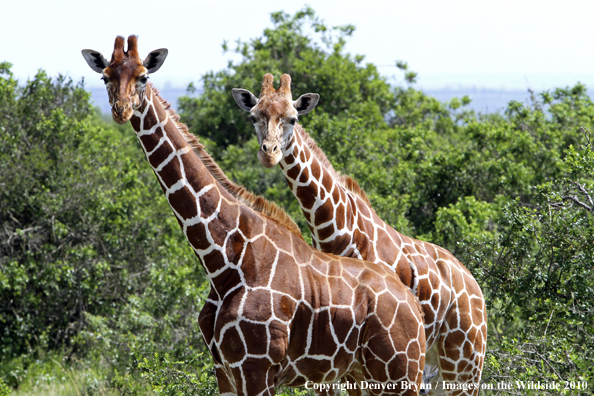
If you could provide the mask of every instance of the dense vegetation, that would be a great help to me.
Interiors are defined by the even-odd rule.
[[[237,182],[283,205],[296,219],[307,237],[306,223],[278,168],[267,171],[256,159],[257,144],[253,128],[231,98],[230,88],[242,87],[258,93],[263,73],[291,73],[294,97],[307,92],[321,93],[319,107],[300,120],[339,171],[353,175],[367,192],[378,214],[403,233],[440,244],[454,252],[476,276],[485,293],[489,311],[489,341],[483,379],[486,384],[517,381],[568,381],[588,381],[594,387],[594,231],[594,139],[589,131],[594,127],[594,106],[582,84],[532,95],[527,103],[511,102],[503,114],[477,114],[467,109],[468,97],[442,103],[414,88],[415,74],[401,61],[402,84],[394,88],[365,58],[344,53],[344,46],[355,27],[328,28],[308,7],[292,16],[281,12],[272,15],[273,27],[264,31],[262,37],[238,43],[235,50],[242,58],[223,70],[203,75],[204,93],[179,100],[181,118],[204,141],[223,169]],[[182,235],[129,127],[107,122],[91,107],[83,86],[61,77],[52,80],[42,71],[25,83],[15,81],[6,62],[0,66],[0,395],[13,394],[217,394],[211,362],[200,337],[196,320],[208,287],[203,272]],[[551,394],[576,394],[589,391],[562,390]]]

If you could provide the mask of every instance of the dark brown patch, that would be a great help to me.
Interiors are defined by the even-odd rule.
[[[208,222],[208,229],[215,245],[222,247],[223,245],[228,231],[225,227],[224,224],[220,221],[214,221]]]
[[[276,257],[275,254],[270,255],[269,251],[274,253],[275,249],[266,238],[259,238],[254,241],[247,244],[242,262],[242,269],[244,273],[244,277],[246,281],[246,285],[250,287],[256,287],[267,286],[269,281],[273,263]]]
[[[263,233],[264,229],[264,222],[262,218],[258,216],[255,216],[250,213],[246,211],[242,211],[239,217],[239,223],[238,227],[242,232],[245,235],[250,239],[254,237]]]
[[[130,120],[132,126],[135,131],[140,131],[140,124],[141,120],[140,117],[133,116]]]
[[[435,319],[435,315],[433,309],[432,310],[431,306],[423,305],[424,319],[425,323],[429,324],[434,323]]]
[[[299,175],[299,182],[302,183],[306,183],[309,179],[309,171],[307,168],[303,168],[303,172],[302,170],[300,177]]]
[[[337,206],[336,210],[335,217],[336,226],[338,230],[342,230],[343,229],[345,224],[346,212],[344,204],[343,205],[342,203]]]
[[[324,252],[328,252],[333,251],[334,243],[335,242],[331,241],[329,242],[319,242],[319,250],[323,251]]]
[[[235,327],[233,327],[228,329],[224,335],[223,341],[221,345],[222,352],[226,360],[231,364],[236,363],[242,360],[246,352],[245,347],[237,330]]]
[[[399,250],[395,243],[389,238],[387,233],[383,230],[377,229],[377,253],[379,258],[383,261],[391,264],[395,262],[398,256]]]
[[[251,354],[260,355],[266,354],[269,341],[268,338],[265,324],[259,324],[243,321],[239,325],[242,333],[247,341],[247,352]]]
[[[275,316],[279,319],[283,321],[288,321],[292,318],[295,311],[296,305],[295,301],[285,295],[281,295],[277,293],[273,293],[273,307]]]
[[[306,158],[304,152],[302,151],[299,156],[301,162],[304,163],[306,162]]]
[[[339,343],[344,343],[352,328],[354,324],[353,315],[351,310],[347,308],[332,308],[331,310],[332,322],[335,334]]]
[[[170,162],[161,169],[158,173],[162,180],[166,188],[170,188],[174,184],[182,177],[181,174],[180,163],[178,159],[174,157]]]
[[[458,348],[463,345],[466,337],[464,333],[460,330],[456,330],[448,334],[445,338],[444,343],[444,347],[447,354],[449,356],[452,354],[459,356]]]
[[[326,200],[323,204],[316,209],[314,217],[315,219],[315,226],[318,226],[323,223],[333,218],[334,210],[331,200]]]
[[[184,219],[189,219],[194,217],[198,214],[197,209],[195,196],[186,185],[179,190],[169,195],[168,199],[173,209]]]
[[[220,198],[219,191],[215,188],[211,188],[210,190],[203,194],[199,198],[200,210],[202,218],[207,218],[211,216],[216,210],[218,206]],[[226,216],[228,214],[224,212],[219,213],[225,213]]]
[[[147,153],[153,151],[163,136],[163,131],[161,127],[160,127],[156,129],[156,130],[153,134],[149,135],[143,135],[139,137],[145,150]],[[169,144],[165,142],[164,142],[163,144]]]
[[[377,307],[377,314],[381,323],[385,327],[389,327],[391,324],[393,319],[399,308],[397,301],[391,293],[384,293],[378,296]]]
[[[297,300],[301,298],[301,287],[298,276],[299,268],[292,257],[283,252],[279,253],[279,258],[271,284],[271,288],[274,290],[282,290],[283,293],[287,294]]]
[[[232,263],[236,265],[238,264],[242,253],[245,241],[245,240],[239,232],[235,231],[231,234],[230,234],[227,240],[226,251],[227,260]]]
[[[302,208],[308,209],[308,210],[312,208],[316,200],[316,197],[318,192],[317,187],[314,183],[310,183],[309,185],[304,187],[302,186],[297,187],[296,194],[297,198],[301,204]]]
[[[145,117],[144,116],[143,122],[142,129],[147,131],[151,129],[154,126],[159,123],[159,119],[157,119],[157,115],[155,113],[155,107],[157,106],[150,106]],[[160,118],[164,121],[165,117],[163,114],[163,118]]]
[[[342,188],[337,184],[336,184],[334,189],[332,192],[332,199],[334,203],[337,203],[341,201],[341,192]]]
[[[296,309],[293,321],[291,323],[291,341],[288,348],[287,354],[294,360],[304,355],[306,350],[308,330],[313,319],[313,314],[308,307],[303,304],[299,304]]]
[[[195,249],[200,250],[206,250],[210,246],[210,242],[207,239],[206,229],[204,223],[198,223],[198,224],[191,226],[187,228],[186,234],[189,241]]]
[[[297,165],[287,171],[286,173],[287,177],[293,180],[296,180],[301,170],[300,165]]]
[[[306,357],[299,359],[296,363],[297,369],[302,373],[306,375],[308,379],[314,383],[319,383],[323,380],[325,375],[332,367],[331,361],[326,359],[320,360]]]
[[[205,266],[207,266],[210,272],[215,272],[222,268],[226,265],[224,257],[221,252],[217,250],[214,250],[204,256]]]
[[[295,162],[295,158],[292,153],[284,157],[284,162],[289,165],[293,164],[294,160]]]
[[[344,370],[348,368],[354,357],[353,353],[347,351],[344,347],[340,347],[338,351],[335,356],[334,363],[334,367],[339,369]]]
[[[331,191],[332,187],[334,183],[332,179],[330,174],[326,171],[325,171],[322,178],[322,185],[326,191],[327,192]]]
[[[270,290],[260,289],[252,290],[247,292],[247,296],[243,308],[243,316],[250,320],[265,323],[272,315],[271,294]]]
[[[238,273],[236,269],[228,268],[223,271],[223,272],[213,279],[213,282],[219,291],[225,291],[235,287],[241,283],[241,280]]]
[[[173,149],[170,144],[166,142],[153,152],[148,158],[149,161],[152,167],[156,169],[164,161],[170,156],[173,151]],[[181,175],[178,175],[179,179]]]
[[[329,225],[325,227],[318,230],[318,238],[321,242],[329,238],[335,231],[334,225],[333,224],[329,224]]]
[[[311,165],[310,168],[311,168],[311,172],[312,178],[316,179],[314,180],[319,180],[321,173],[321,169],[319,163],[315,160],[313,160]]]
[[[328,310],[319,312],[314,320],[312,342],[310,353],[313,354],[319,354],[327,356],[331,356],[335,353],[337,346],[332,337],[330,328],[331,324],[330,312]]]

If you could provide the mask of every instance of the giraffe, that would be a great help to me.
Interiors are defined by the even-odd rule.
[[[383,264],[393,270],[403,282],[419,299],[424,313],[427,351],[424,383],[428,384],[421,394],[477,394],[486,350],[486,308],[481,289],[472,275],[450,252],[436,245],[404,236],[385,223],[374,211],[365,193],[353,179],[334,170],[324,153],[298,123],[298,117],[311,111],[318,104],[319,94],[306,93],[293,102],[291,91],[291,77],[287,74],[282,75],[278,90],[273,87],[273,75],[265,74],[259,98],[247,90],[238,88],[232,90],[232,95],[240,108],[250,113],[250,119],[254,124],[260,146],[258,157],[263,166],[269,168],[279,165],[291,190],[297,199],[310,228],[314,245],[322,251],[342,256],[352,257]],[[444,382],[452,383],[448,390],[441,388]]]
[[[425,336],[421,309],[416,298],[392,271],[369,262],[319,252],[304,241],[296,224],[280,208],[230,181],[194,135],[179,121],[179,117],[160,96],[148,79],[164,62],[168,50],[162,49],[151,52],[143,62],[138,55],[136,35],[128,37],[128,50],[124,52],[124,37],[117,36],[110,63],[98,51],[82,50],[83,56],[93,71],[100,73],[106,84],[114,120],[121,124],[130,122],[182,230],[207,274],[211,290],[198,319],[201,333],[215,363],[215,372],[220,392],[226,395],[272,395],[279,385],[315,388],[323,394],[339,394],[330,388],[342,380],[352,396],[384,394],[415,395],[419,392],[424,364]]]

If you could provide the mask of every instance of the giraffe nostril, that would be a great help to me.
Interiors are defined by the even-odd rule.
[[[276,144],[273,148],[273,152],[276,152],[277,151],[277,147]]]
[[[267,151],[267,147],[264,143],[262,146],[263,151],[266,152]]]

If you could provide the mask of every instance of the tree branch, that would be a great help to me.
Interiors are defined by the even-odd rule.
[[[594,211],[593,208],[582,202],[575,196],[564,196],[562,199],[565,201],[571,201],[580,206],[588,210],[589,211]]]

